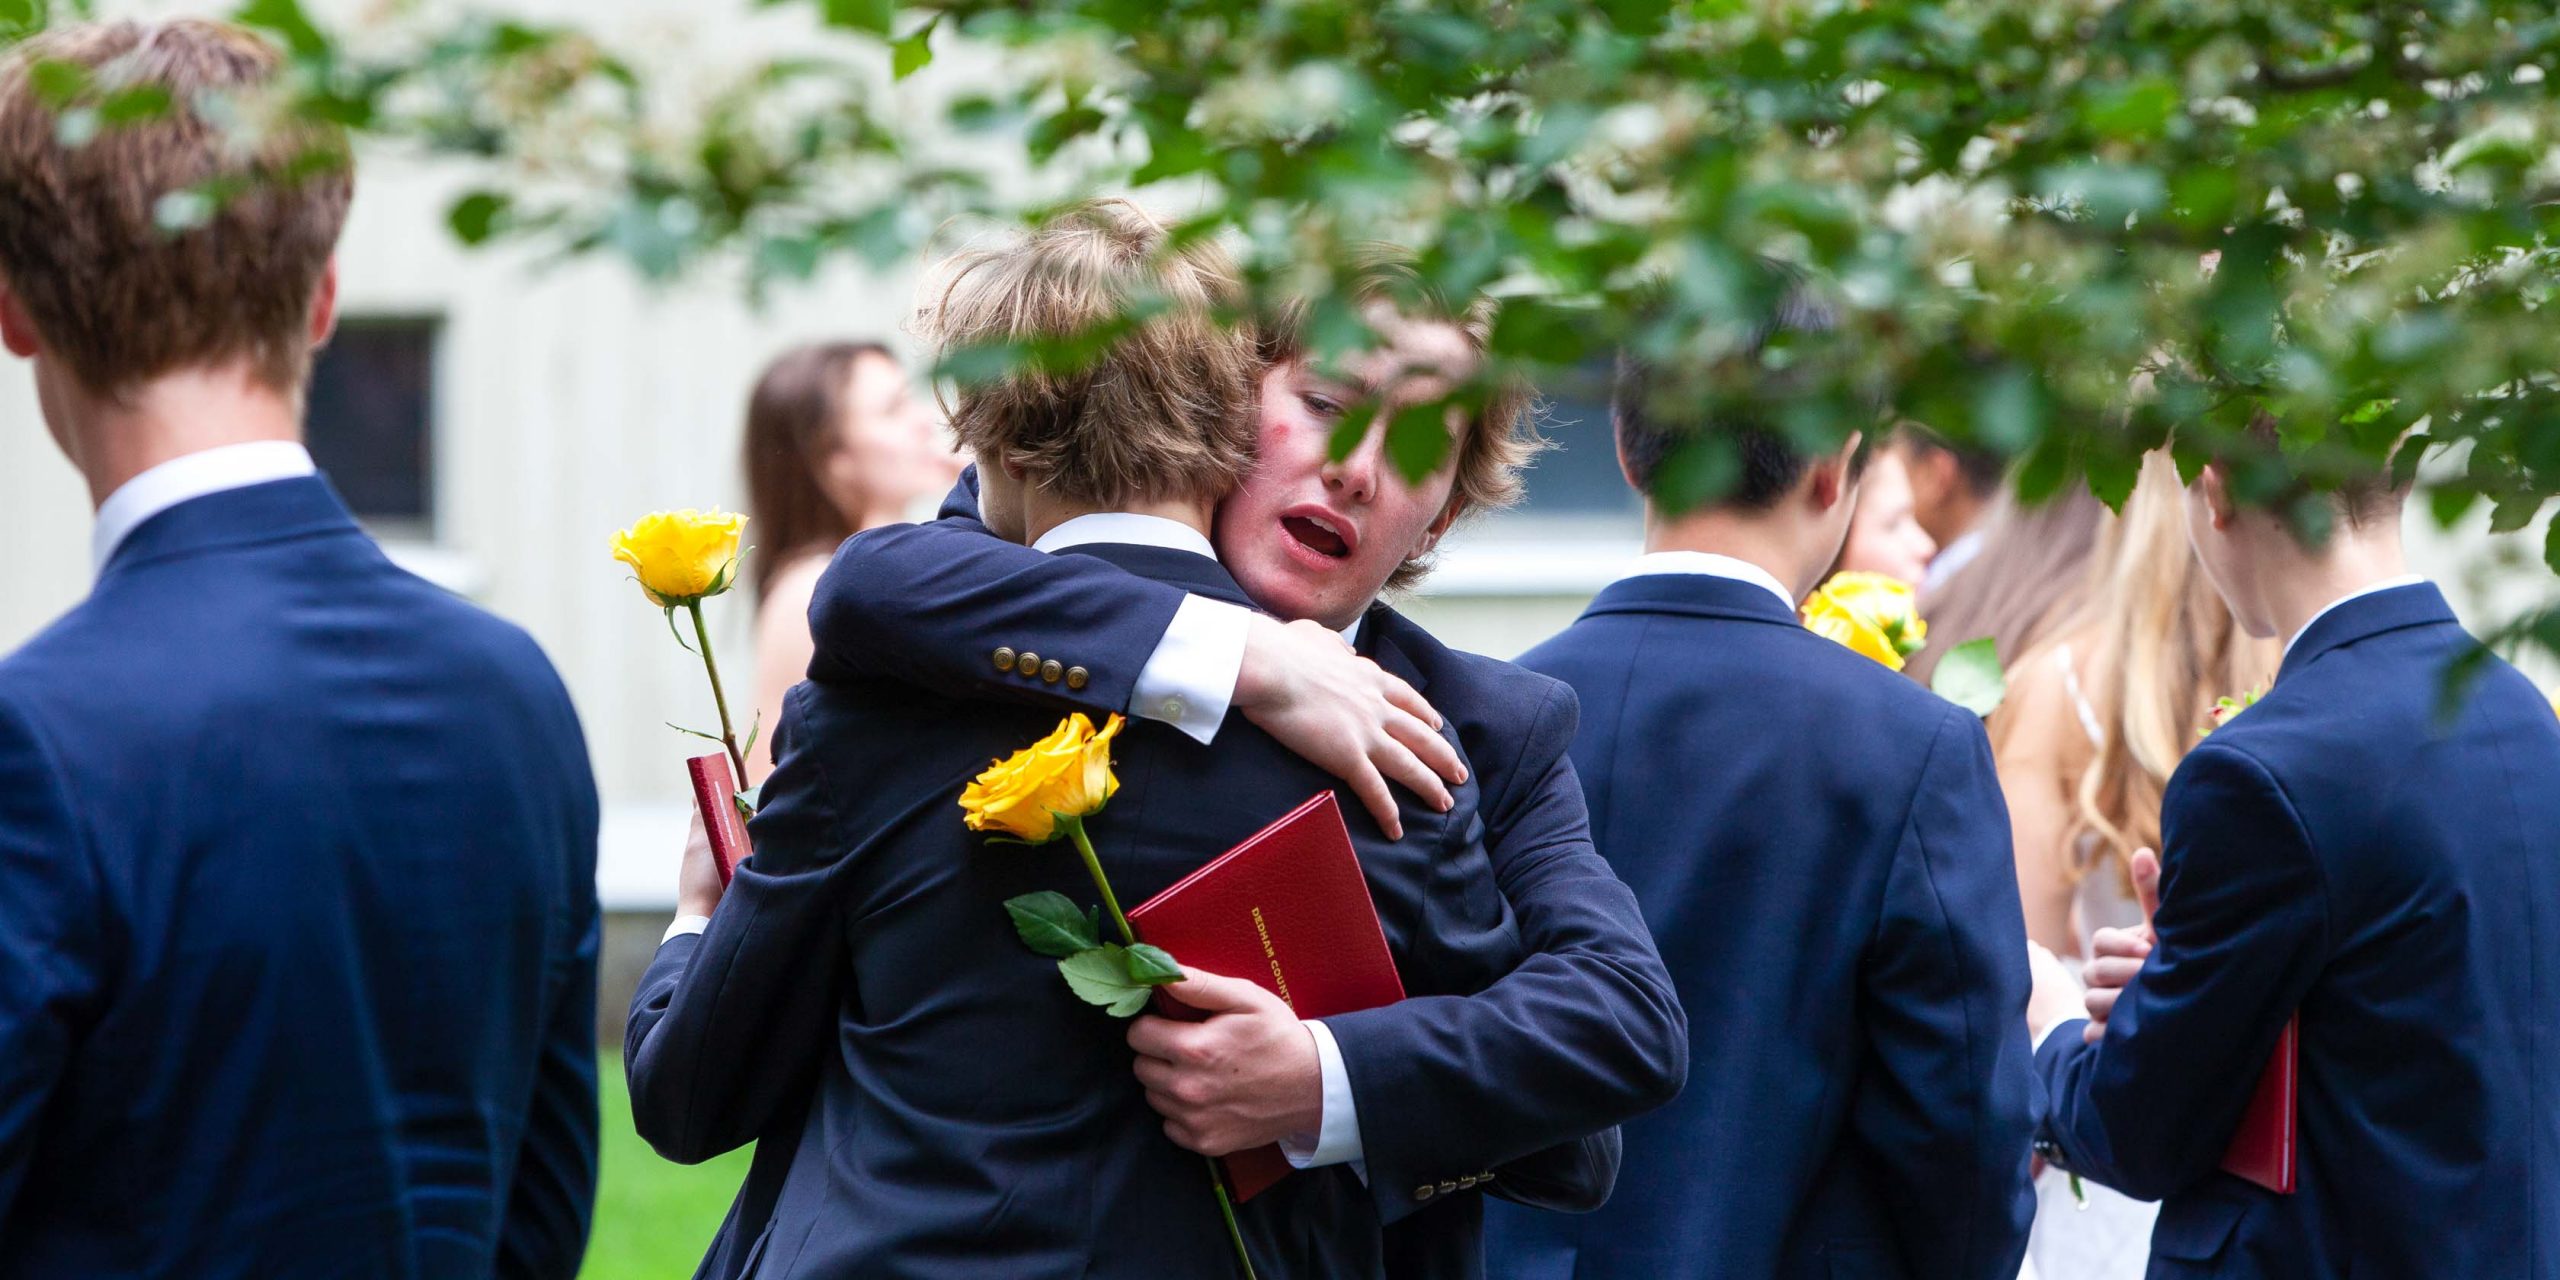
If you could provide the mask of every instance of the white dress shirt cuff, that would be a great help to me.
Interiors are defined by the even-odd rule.
[[[1302,1025],[1306,1027],[1316,1047],[1322,1082],[1322,1106],[1319,1131],[1310,1142],[1307,1134],[1283,1138],[1279,1145],[1292,1167],[1305,1168],[1361,1161],[1364,1155],[1353,1096],[1339,1046],[1329,1028],[1320,1020],[1303,1020]]]
[[[702,934],[707,928],[710,918],[700,915],[682,915],[675,918],[662,937],[661,946],[679,936]]]
[[[1244,655],[1251,613],[1243,607],[1188,594],[1134,682],[1129,710],[1134,716],[1168,723],[1204,745],[1212,741],[1234,697]]]

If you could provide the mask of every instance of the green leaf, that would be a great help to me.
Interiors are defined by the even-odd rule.
[[[2546,563],[2556,572],[2560,572],[2560,519],[2554,519],[2546,531],[2546,540],[2544,552]]]
[[[234,12],[233,19],[242,25],[270,30],[281,36],[291,51],[299,56],[312,57],[327,53],[330,43],[314,24],[297,0],[247,0]]]
[[[2005,697],[2005,677],[1992,636],[1984,636],[1958,644],[1942,656],[1932,674],[1931,687],[1933,692],[1979,716],[1989,716]]]
[[[1105,1009],[1116,1017],[1134,1017],[1148,1002],[1152,988],[1133,979],[1125,948],[1115,943],[1107,943],[1059,960],[1058,969],[1078,998]]]
[[[933,57],[929,41],[940,20],[939,13],[912,34],[891,43],[893,79],[902,81],[931,62]]]
[[[1024,945],[1040,955],[1065,959],[1096,948],[1101,944],[1092,919],[1067,897],[1054,891],[1042,891],[1010,898],[1004,904]]]
[[[885,37],[890,33],[895,11],[894,0],[821,0],[819,7],[824,20],[828,25],[870,32]]]
[[[465,245],[479,245],[490,238],[510,204],[508,196],[488,191],[477,191],[466,195],[456,201],[447,213],[447,224],[457,238]]]
[[[2521,529],[2529,524],[2545,503],[2546,499],[2541,493],[2518,492],[2502,497],[2493,509],[2490,525],[2491,533],[2510,533]]]
[[[121,125],[159,118],[167,113],[174,103],[169,92],[163,85],[145,84],[121,91],[107,98],[99,108],[101,120],[108,125]]]
[[[1180,966],[1170,954],[1161,949],[1146,943],[1137,943],[1126,947],[1126,953],[1130,978],[1137,983],[1150,986],[1163,985],[1183,980],[1186,975]]]

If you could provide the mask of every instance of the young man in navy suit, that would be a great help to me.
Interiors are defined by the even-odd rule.
[[[1520,660],[1576,689],[1584,712],[1572,750],[1602,854],[1636,892],[1690,1017],[1690,1084],[1669,1108],[1625,1124],[1621,1185],[1608,1206],[1579,1219],[1498,1206],[1487,1224],[1490,1274],[1510,1280],[1643,1280],[1676,1275],[2014,1280],[2034,1204],[2028,1178],[2032,1093],[2026,1024],[2027,954],[2004,807],[1980,721],[1889,670],[1798,625],[1796,603],[1816,585],[1844,540],[1862,461],[1859,440],[1813,455],[1756,423],[1699,420],[1649,369],[1626,363],[1613,399],[1623,470],[1647,500],[1646,554],[1569,628]],[[1716,435],[1741,464],[1732,490],[1690,511],[1667,510],[1656,488],[1677,448]],[[1824,314],[1799,295],[1780,316],[1790,326],[1820,326]]]
[[[2152,1238],[2152,1277],[2560,1276],[2560,943],[2560,723],[2535,687],[2467,635],[2434,586],[2407,573],[2399,532],[2403,497],[2380,475],[2355,478],[2332,493],[2326,537],[2308,540],[2271,505],[2237,501],[2233,466],[2207,464],[2188,489],[2188,524],[2204,568],[2246,632],[2288,642],[2273,688],[2187,753],[2165,793],[2159,905],[2149,930],[2100,932],[2088,1006],[2100,1021],[2050,1027],[2037,1050],[2051,1105],[2041,1142],[2055,1163],[2139,1197],[2164,1201]],[[2298,1187],[2283,1196],[2218,1168],[2285,1022],[2299,1015]],[[2279,467],[2271,429],[2260,434],[2265,467]]]
[[[1307,1168],[1239,1211],[1262,1275],[1403,1276],[1414,1257],[1473,1259],[1475,1191],[1501,1181],[1532,1197],[1604,1194],[1615,1150],[1585,1140],[1677,1088],[1678,1014],[1625,897],[1570,831],[1521,857],[1506,882],[1541,904],[1516,919],[1496,890],[1471,794],[1448,809],[1402,812],[1400,841],[1354,813],[1350,827],[1412,1000],[1310,1025],[1249,982],[1198,973],[1174,994],[1216,1016],[1196,1025],[1143,1016],[1125,1029],[1060,989],[1053,968],[1012,941],[1000,901],[1036,883],[1075,891],[1072,859],[994,848],[963,832],[949,798],[986,760],[1045,732],[1057,711],[941,690],[831,649],[822,634],[810,681],[795,690],[756,848],[697,937],[671,936],[635,1002],[630,1061],[642,1133],[681,1159],[768,1135],[707,1272],[819,1273],[891,1258],[918,1274],[1216,1275],[1231,1268],[1197,1157],[1280,1141]],[[1148,326],[1073,386],[1001,385],[964,394],[955,423],[981,459],[986,525],[1035,561],[1086,562],[1236,611],[1247,603],[1208,538],[1212,512],[1253,452],[1250,343],[1191,316]],[[1138,721],[1116,744],[1122,790],[1094,828],[1121,899],[1139,902],[1329,782],[1254,727],[1229,722],[1208,751],[1175,725]],[[1138,284],[1115,278],[1156,257],[1163,232],[1131,210],[1105,204],[952,273],[967,286],[930,311],[970,338],[1013,290],[1053,298],[1087,285],[1099,310]],[[1008,644],[1006,668],[1045,687],[1090,689],[1109,656]],[[1204,249],[1170,256],[1181,277],[1144,286],[1182,298],[1225,288]],[[840,1002],[807,1054],[798,1007],[827,998],[826,956],[850,953]],[[1448,1205],[1428,1238],[1402,1225]],[[797,1098],[815,1058],[817,1106]],[[1336,1084],[1358,1097],[1355,1126]]]
[[[391,565],[350,516],[300,444],[300,407],[312,352],[334,318],[333,250],[351,190],[339,137],[288,129],[243,152],[229,123],[197,114],[207,100],[260,93],[281,63],[275,50],[239,30],[187,20],[64,27],[18,48],[0,69],[0,340],[32,364],[46,423],[97,502],[93,594],[0,667],[0,1277],[572,1277],[582,1259],[595,1173],[596,800],[578,724],[561,683],[529,637]],[[67,146],[29,68],[48,59],[88,68],[106,93],[144,84],[167,90],[170,111]],[[182,192],[245,183],[186,230],[154,217]]]
[[[1290,317],[1263,335],[1256,466],[1218,510],[1212,537],[1252,608],[1189,593],[1086,556],[1048,556],[1023,546],[965,479],[936,522],[876,530],[848,542],[820,585],[811,621],[825,663],[881,673],[957,695],[1152,718],[1209,743],[1229,714],[1345,780],[1390,836],[1403,822],[1386,778],[1407,786],[1439,822],[1481,827],[1481,842],[1450,850],[1430,872],[1446,901],[1433,930],[1463,964],[1400,955],[1407,993],[1512,1009],[1510,1069],[1435,1074],[1391,1027],[1407,1016],[1311,1023],[1325,1099],[1320,1139],[1294,1155],[1314,1166],[1357,1162],[1386,1210],[1389,1275],[1472,1277],[1482,1272],[1480,1217],[1487,1197],[1572,1211],[1605,1201],[1617,1172],[1615,1119],[1642,1109],[1679,1071],[1656,1055],[1679,1010],[1611,979],[1588,988],[1595,998],[1522,1007],[1516,996],[1557,975],[1656,972],[1633,900],[1591,851],[1580,787],[1564,754],[1575,723],[1571,691],[1512,664],[1450,649],[1377,597],[1390,585],[1417,581],[1438,538],[1464,513],[1508,504],[1534,445],[1516,389],[1453,421],[1447,460],[1421,480],[1407,480],[1385,456],[1383,424],[1403,405],[1427,403],[1481,371],[1490,313],[1447,308],[1392,260],[1379,258],[1351,286],[1379,340],[1327,369],[1305,351]],[[1458,1121],[1489,1139],[1566,1118],[1584,1137],[1453,1180],[1403,1176],[1432,1158],[1432,1132]],[[1188,1099],[1160,1088],[1149,1095],[1187,1141],[1239,1091],[1225,1085]],[[1343,458],[1328,449],[1341,417],[1366,399],[1381,403],[1378,424]],[[1405,875],[1373,873],[1371,890],[1385,904],[1415,900]],[[1602,1088],[1560,1084],[1596,1066]]]

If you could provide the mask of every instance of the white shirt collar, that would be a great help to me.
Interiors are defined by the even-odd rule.
[[[2288,659],[2295,645],[2320,619],[2348,602],[2383,591],[2423,584],[2428,580],[2421,574],[2406,574],[2371,584],[2347,593],[2332,601],[2312,616],[2286,643],[2282,657]]]
[[[1790,613],[1796,609],[1796,601],[1775,576],[1760,566],[1738,558],[1715,553],[1676,550],[1651,552],[1641,555],[1630,568],[1620,575],[1620,580],[1642,576],[1677,574],[1700,574],[1736,580],[1760,586],[1775,596]]]
[[[137,474],[110,494],[98,509],[91,539],[93,575],[102,573],[115,551],[132,533],[151,518],[186,501],[237,488],[316,474],[316,466],[304,445],[287,441],[258,441],[216,447],[169,460]]]
[[[1162,517],[1122,512],[1084,514],[1060,523],[1034,540],[1033,549],[1049,554],[1075,546],[1099,543],[1148,546],[1189,552],[1217,560],[1216,551],[1206,535],[1178,521]]]

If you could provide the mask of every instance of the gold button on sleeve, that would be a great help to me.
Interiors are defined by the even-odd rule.
[[[1417,1187],[1415,1193],[1416,1200],[1429,1200],[1435,1193],[1435,1188],[1428,1183]]]
[[[1001,672],[1007,672],[1011,670],[1016,659],[1016,652],[1010,646],[996,648],[992,655],[994,667]]]
[[[1059,682],[1062,677],[1064,669],[1062,663],[1054,659],[1049,659],[1042,664],[1039,671],[1040,679],[1046,683],[1055,684]]]
[[[1087,686],[1090,677],[1087,669],[1081,666],[1075,666],[1067,669],[1064,677],[1067,687],[1072,690],[1082,690]]]
[[[1016,660],[1015,669],[1023,677],[1034,677],[1040,670],[1041,660],[1035,652],[1023,651]]]

